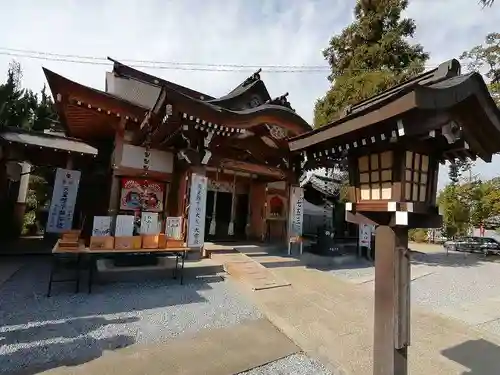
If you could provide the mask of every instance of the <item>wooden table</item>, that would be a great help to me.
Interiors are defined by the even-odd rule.
[[[185,260],[189,251],[200,250],[186,247],[182,247],[155,249],[90,249],[82,244],[75,250],[59,249],[59,240],[54,247],[52,252],[53,258],[47,296],[50,296],[52,282],[76,281],[76,293],[79,293],[80,277],[82,263],[81,260],[83,254],[89,258],[88,278],[88,293],[91,293],[94,273],[98,259],[105,258],[113,258],[118,255],[135,255],[144,254],[160,256],[176,255],[176,263],[174,273],[174,279],[180,270],[180,283],[183,284],[184,270]],[[53,276],[55,271],[57,256],[62,254],[75,254],[77,257],[77,264],[76,279],[68,279],[54,280]]]

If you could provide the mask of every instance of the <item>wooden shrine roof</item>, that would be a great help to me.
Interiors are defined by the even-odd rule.
[[[80,158],[89,157],[96,157],[98,152],[96,148],[80,140],[62,135],[58,135],[42,132],[24,130],[19,128],[3,128],[0,132],[0,144],[7,146],[8,150],[8,158],[12,160],[27,161],[35,165],[48,165],[64,167],[68,155],[73,155]]]
[[[69,135],[81,139],[92,140],[114,136],[119,123],[122,119],[126,119],[131,124],[135,123],[137,128],[138,127],[148,109],[127,101],[105,92],[79,84],[44,68],[45,75],[54,99],[56,109],[62,124]]]
[[[348,108],[344,116],[325,126],[290,139],[289,144],[290,150],[298,152],[306,151],[312,154],[333,157],[341,157],[346,150],[389,140],[394,137],[423,136],[435,137],[445,126],[452,125],[463,130],[463,146],[468,149],[471,156],[477,155],[485,160],[491,160],[491,155],[500,151],[500,113],[489,93],[482,76],[478,73],[460,74],[460,64],[456,59],[441,64],[437,69],[432,70]]]

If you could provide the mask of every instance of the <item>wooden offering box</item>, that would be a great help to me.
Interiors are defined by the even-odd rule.
[[[110,236],[91,236],[89,248],[91,250],[112,250],[114,247],[114,237]]]
[[[67,231],[62,233],[61,236],[61,240],[65,242],[73,242],[78,243],[79,238],[81,233],[81,230],[69,230]]]
[[[166,240],[166,244],[165,248],[180,248],[184,247],[184,241],[175,239],[167,238]]]
[[[159,249],[159,245],[160,235],[158,234],[154,235],[142,235],[142,248],[145,249]]]
[[[114,242],[114,248],[117,250],[133,250],[140,249],[141,247],[141,237],[139,236],[118,236],[120,237],[115,237]]]

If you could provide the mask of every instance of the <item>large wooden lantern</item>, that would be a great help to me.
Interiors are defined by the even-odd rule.
[[[407,375],[407,348],[410,344],[410,265],[408,243],[408,229],[440,227],[442,221],[436,206],[437,182],[439,163],[478,157],[489,163],[493,154],[500,152],[500,112],[492,99],[480,74],[476,73],[460,75],[460,64],[454,59],[435,69],[349,108],[341,119],[301,136],[289,140],[290,151],[296,152],[296,165],[300,164],[304,170],[322,167],[331,168],[347,162],[349,173],[349,201],[346,205],[346,221],[375,225],[375,309],[373,370],[375,375]]]
[[[359,218],[354,217],[357,213],[367,216],[362,220],[373,224],[386,224],[403,225],[409,227],[440,227],[440,222],[436,202],[437,177],[439,165],[435,152],[422,152],[423,147],[419,149],[414,147],[410,149],[398,144],[396,137],[393,141],[385,144],[385,150],[379,146],[371,150],[367,148],[354,152],[348,157],[349,179],[349,201],[346,206],[348,221],[358,222]],[[417,145],[420,141],[416,139],[412,142]]]

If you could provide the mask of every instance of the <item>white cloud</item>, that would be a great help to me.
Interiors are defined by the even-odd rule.
[[[331,36],[340,31],[352,20],[353,1],[337,0],[277,0],[273,1],[221,0],[161,0],[53,1],[19,0],[15,2],[0,2],[0,14],[9,15],[0,22],[0,47],[102,57],[111,56],[120,59],[131,59],[194,62],[212,64],[287,65],[327,65],[321,54]],[[412,0],[406,13],[417,21],[416,37],[431,54],[430,65],[436,65],[444,60],[458,56],[462,51],[482,42],[486,34],[495,30],[500,20],[500,3],[485,11],[473,0]],[[291,103],[306,120],[311,121],[314,101],[328,90],[327,73],[264,73],[263,77],[273,97],[289,91]],[[78,82],[98,88],[104,88],[104,73],[108,67],[18,58],[24,68],[24,86],[37,89],[43,85],[42,65]],[[149,70],[149,72],[215,96],[222,95],[237,85],[251,73],[203,72],[160,70]],[[5,72],[12,57],[0,54],[0,73]],[[480,168],[481,173],[491,175],[500,172],[494,167],[487,169]]]

